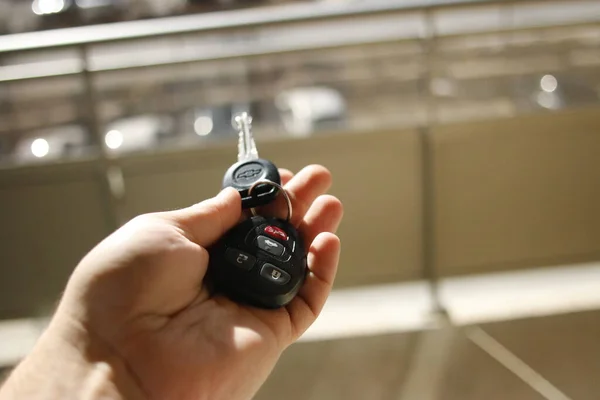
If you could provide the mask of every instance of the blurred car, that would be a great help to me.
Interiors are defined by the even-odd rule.
[[[74,5],[83,23],[100,23],[120,21],[126,18],[128,9],[131,5],[131,0],[75,0]]]
[[[9,23],[11,15],[10,15],[12,7],[10,2],[7,0],[0,0],[0,35],[4,35],[10,33]]]
[[[130,0],[133,5],[130,9],[131,17],[135,19],[142,18],[157,18],[180,14],[184,12],[187,4],[187,0]]]
[[[8,160],[11,155],[9,146],[8,141],[6,137],[8,135],[0,135],[0,161]]]
[[[71,157],[83,156],[89,151],[91,143],[88,133],[84,128],[78,125],[69,125],[37,131],[23,138],[17,143],[13,154],[16,162],[25,162],[27,163],[41,160],[45,161],[54,160]]]
[[[82,25],[103,23],[120,21],[125,19],[128,7],[130,6],[130,0],[34,0],[31,4],[31,9],[34,14],[39,17],[39,25],[41,29],[56,28]]]
[[[275,101],[275,105],[280,114],[280,117],[286,130],[293,135],[302,136],[307,136],[317,130],[324,129],[331,127],[339,127],[345,120],[347,108],[346,102],[342,94],[338,91],[332,88],[326,87],[302,87],[284,91],[277,95]]]
[[[62,28],[150,18],[158,18],[193,13],[197,13],[291,2],[294,0],[0,0],[0,34],[20,33],[41,30]]]
[[[130,19],[130,11],[133,7],[133,2],[147,0],[0,0],[0,33],[8,34],[69,27],[120,21]]]
[[[32,5],[30,1],[18,0],[1,0],[0,13],[0,22],[3,26],[3,29],[7,34],[27,32],[37,30],[40,22],[39,17],[32,12]]]
[[[293,136],[308,136],[319,130],[342,127],[346,119],[347,108],[345,99],[339,91],[328,87],[300,87],[281,92],[272,100],[256,100],[245,103],[230,104],[201,108],[194,108],[185,112],[179,120],[181,125],[176,129],[189,137],[193,137],[192,141],[223,140],[237,137],[237,132],[232,123],[235,116],[247,111],[252,117],[256,135],[261,136],[262,128]],[[283,124],[284,132],[277,129]]]
[[[215,138],[231,137],[233,130],[231,123],[233,111],[231,105],[221,105],[219,106],[194,108],[185,112],[182,116],[182,121],[181,131],[197,140],[200,138],[204,140]]]
[[[194,107],[180,112],[177,117],[178,125],[176,128],[178,135],[175,139],[180,146],[195,146],[199,144],[213,143],[225,140],[234,140],[238,137],[238,133],[232,123],[235,116],[243,112],[247,112],[252,115],[255,123],[259,123],[263,122],[261,115],[257,113],[257,104],[243,103],[225,104],[202,107]]]
[[[273,4],[272,0],[187,0],[185,11],[190,12],[205,12],[241,8],[246,8],[266,5]]]
[[[569,73],[550,73],[545,74],[526,76],[522,76],[515,79],[514,90],[515,98],[520,111],[547,109],[545,110],[555,110],[592,104],[600,101],[600,98],[594,87],[582,77],[575,76]]]
[[[149,114],[124,118],[114,121],[106,126],[106,132],[104,136],[104,144],[107,150],[111,154],[119,154],[153,149],[159,147],[161,142],[173,132],[174,123],[173,118],[167,115],[155,115]]]

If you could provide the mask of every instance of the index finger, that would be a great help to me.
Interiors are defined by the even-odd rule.
[[[283,186],[291,200],[292,210],[292,217],[290,222],[296,227],[300,225],[306,213],[316,198],[325,193],[330,188],[332,181],[330,172],[324,167],[320,165],[309,165],[303,169],[294,176]],[[274,215],[280,218],[285,218],[287,214],[287,205],[282,195],[279,195],[273,203],[261,208],[260,215]]]

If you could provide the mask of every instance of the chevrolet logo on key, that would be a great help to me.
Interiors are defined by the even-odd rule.
[[[244,170],[238,174],[237,173],[236,179],[250,179],[255,177],[261,173],[263,169],[247,169],[245,170]]]

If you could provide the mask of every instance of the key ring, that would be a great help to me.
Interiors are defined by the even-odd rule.
[[[286,201],[287,206],[288,210],[288,214],[285,222],[290,222],[292,215],[292,203],[289,195],[285,189],[280,185],[274,182],[267,180],[257,180],[248,190],[248,195],[251,195],[252,190],[257,186],[263,184],[269,185],[277,188],[283,195]],[[249,209],[253,216],[258,216],[254,207]]]

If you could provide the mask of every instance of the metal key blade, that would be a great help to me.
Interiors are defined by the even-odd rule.
[[[252,160],[259,158],[257,149],[252,132],[252,117],[245,112],[236,116],[234,120],[235,122],[235,128],[239,131],[238,148],[238,162]]]
[[[271,161],[259,158],[259,157],[252,131],[252,117],[247,113],[236,115],[231,124],[239,131],[238,150],[238,160],[226,172],[223,179],[222,187],[233,187],[238,190],[242,198],[242,209],[252,208],[272,202],[278,193],[278,188],[273,185],[258,184],[251,194],[250,190],[258,180],[263,180],[270,181],[280,186],[281,181],[278,169]]]

